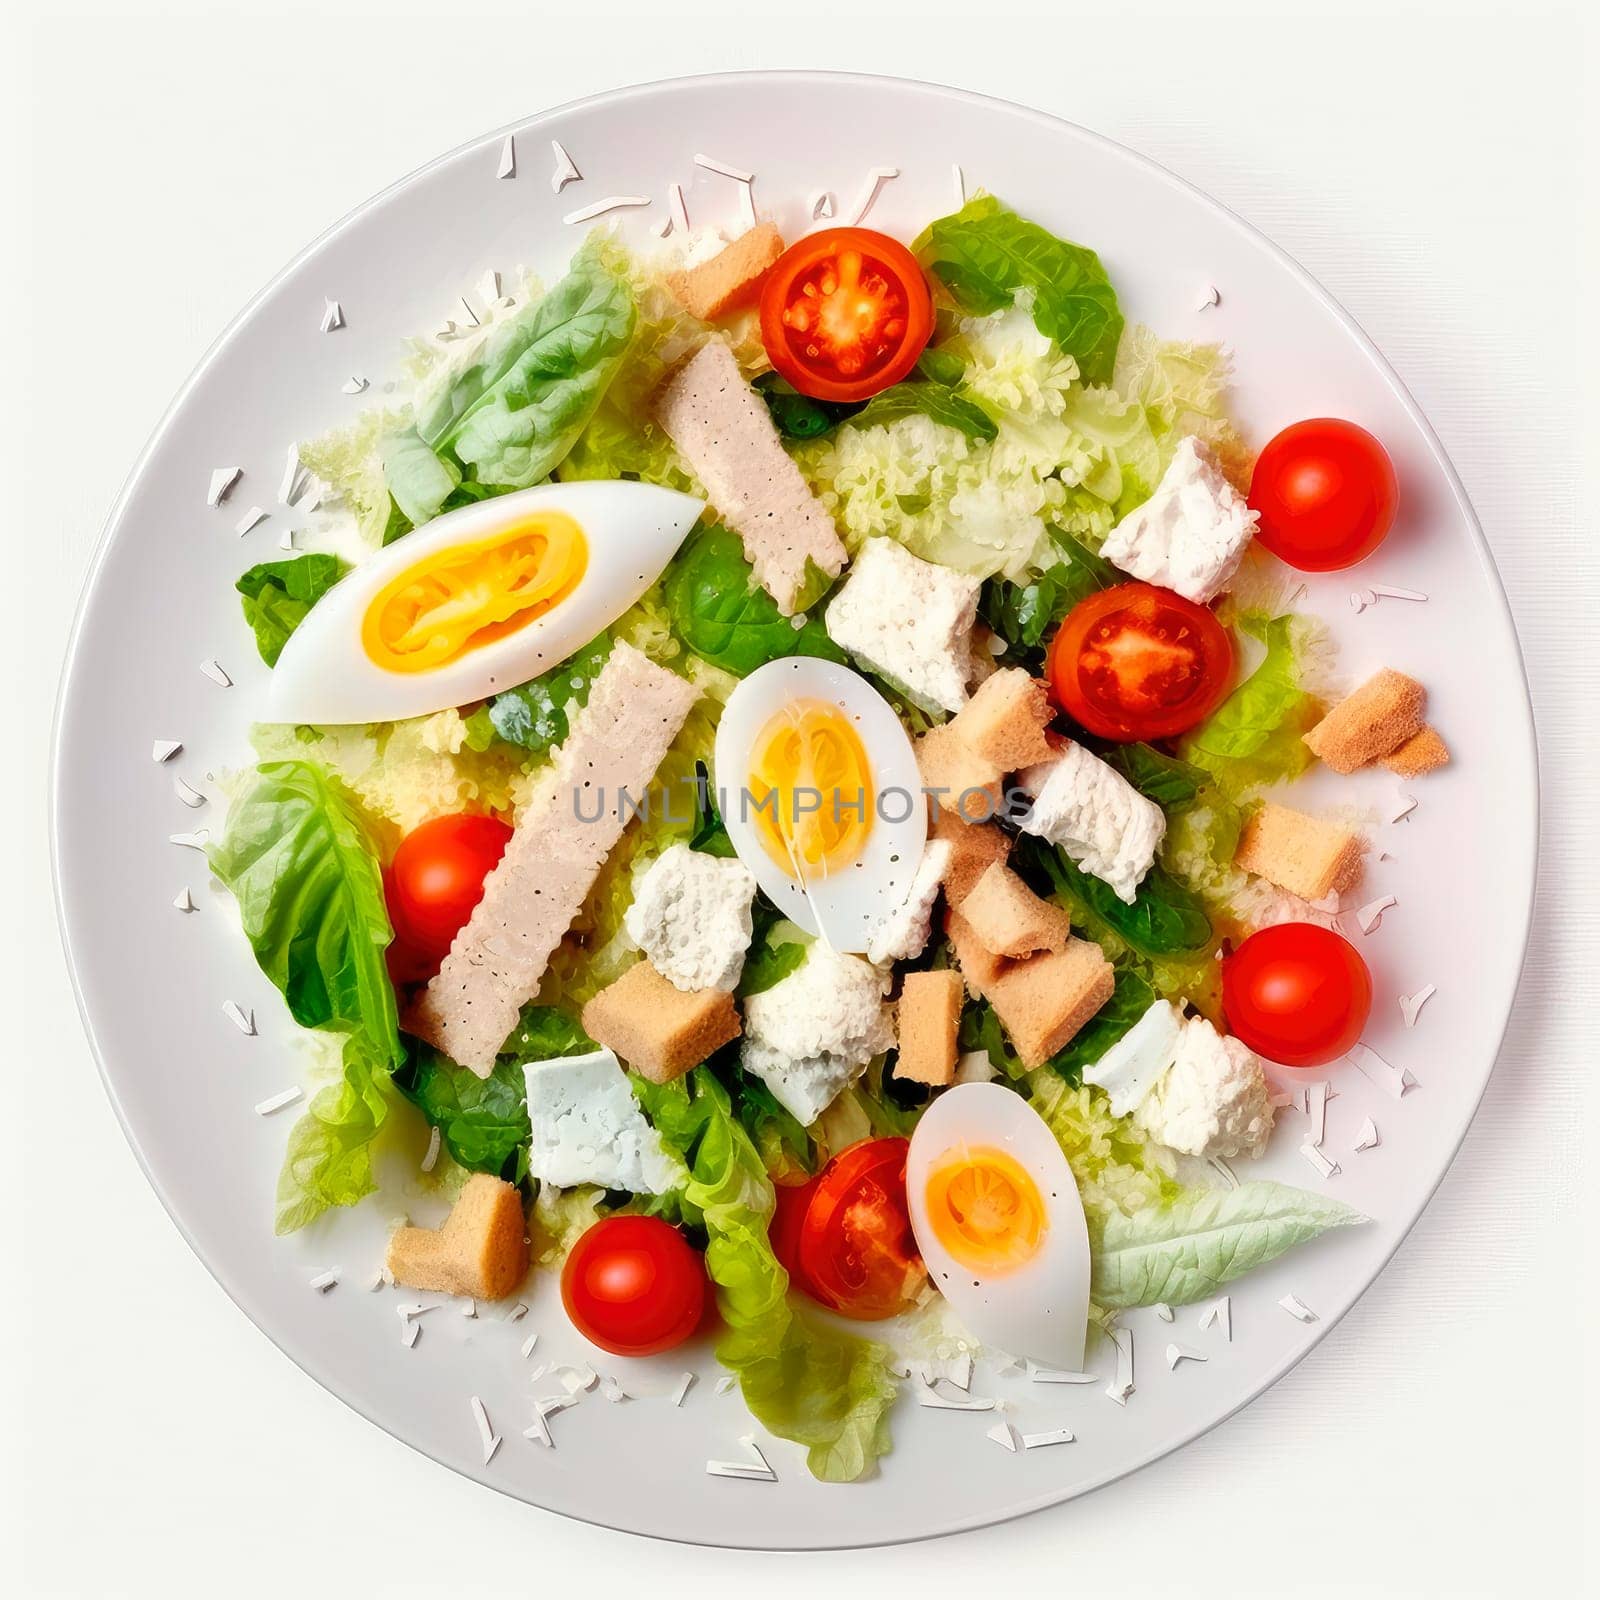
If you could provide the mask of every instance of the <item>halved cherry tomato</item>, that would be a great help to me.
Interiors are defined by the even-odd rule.
[[[705,1314],[706,1276],[702,1260],[678,1231],[660,1218],[626,1215],[603,1218],[584,1233],[571,1250],[562,1271],[561,1293],[569,1317],[582,1336],[610,1353],[628,1356],[650,1355],[675,1347],[693,1334]]]
[[[815,1297],[814,1291],[802,1275],[799,1259],[800,1238],[805,1216],[818,1187],[819,1177],[814,1175],[801,1185],[775,1184],[775,1210],[769,1229],[769,1242],[778,1261],[788,1274],[794,1286]]]
[[[1260,517],[1257,538],[1271,553],[1300,570],[1321,572],[1347,568],[1371,554],[1389,533],[1398,505],[1398,483],[1392,462],[1381,443],[1365,429],[1342,419],[1316,418],[1293,424],[1271,439],[1256,459],[1248,499]]]
[[[1336,1059],[1357,1042],[1370,1014],[1372,994],[1371,976],[1361,955],[1340,935],[1314,923],[1286,923],[1267,927],[1250,936],[1224,960],[1222,970],[1223,1008],[1229,1030],[1254,1051],[1274,1062],[1297,1067],[1318,1066]]]
[[[408,834],[401,842],[384,877],[387,905],[396,940],[391,948],[390,968],[397,981],[417,981],[436,971],[483,893],[484,880],[500,859],[513,832],[509,825],[492,816],[462,813],[433,818]]]
[[[905,1309],[927,1278],[911,1230],[905,1188],[905,1167],[908,1144],[902,1137],[865,1140],[839,1153],[822,1171],[802,1222],[798,1257],[802,1286],[823,1304],[843,1315],[857,1320],[882,1320]]]
[[[1234,654],[1231,638],[1210,611],[1167,589],[1131,581],[1091,595],[1074,607],[1059,629],[1049,651],[1048,670],[1054,701],[1090,733],[1121,742],[1172,737],[1201,723],[1228,693],[1233,678]]]
[[[773,266],[762,285],[760,320],[764,346],[774,368],[794,389],[817,400],[862,401],[901,380],[912,370],[933,329],[931,296],[920,266],[907,248],[887,235],[863,228],[834,228],[811,234],[788,248]]]

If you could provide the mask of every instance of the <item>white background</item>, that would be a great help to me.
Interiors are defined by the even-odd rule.
[[[6,672],[9,796],[21,800],[4,972],[25,984],[0,1070],[9,1213],[24,1220],[24,1255],[8,1252],[0,1321],[17,1418],[0,1432],[21,1487],[0,1500],[23,1523],[28,1593],[585,1593],[683,1594],[1034,1593],[1507,1594],[1578,1586],[1593,1307],[1578,1284],[1595,1276],[1594,1203],[1583,1172],[1600,945],[1597,781],[1595,335],[1594,146],[1582,116],[1592,49],[1570,9],[1529,5],[1233,8],[1094,5],[1002,18],[983,6],[854,9],[801,0],[688,17],[528,0],[499,17],[327,5],[70,14],[38,0],[4,46],[22,65],[5,94],[0,314]],[[1545,798],[1540,907],[1519,1003],[1481,1114],[1429,1212],[1376,1286],[1309,1360],[1244,1413],[1166,1462],[1071,1506],[959,1540],[855,1555],[767,1558],[653,1544],[559,1521],[449,1475],[355,1416],[299,1373],[227,1301],[162,1212],[117,1128],[78,1028],[50,910],[44,808],[50,701],[80,580],[106,510],[170,396],[240,305],[310,238],[373,192],[456,143],[539,108],[619,84],[713,69],[821,65],[925,77],[1036,104],[1132,145],[1209,191],[1296,255],[1368,329],[1439,430],[1481,515],[1520,625],[1538,716]],[[1462,861],[1463,915],[1494,918],[1471,898],[1471,861]]]

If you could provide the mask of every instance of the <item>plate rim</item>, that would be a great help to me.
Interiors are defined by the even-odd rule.
[[[436,1464],[529,1508],[631,1536],[700,1548],[819,1552],[917,1543],[998,1526],[1054,1506],[1077,1503],[1186,1447],[1260,1398],[1321,1344],[1394,1260],[1456,1162],[1499,1060],[1524,975],[1538,893],[1543,806],[1537,723],[1520,633],[1492,550],[1459,474],[1427,415],[1363,325],[1290,252],[1223,202],[1140,150],[1056,114],[1004,98],[928,79],[851,71],[784,68],[703,73],[646,80],[568,100],[470,137],[382,187],[331,223],[279,267],[226,323],[176,390],[121,484],[90,554],[66,642],[51,715],[47,808],[53,906],[74,1002],[102,1086],[139,1168],[182,1238],[228,1299],[283,1356],[357,1415]],[[1449,489],[1455,510],[1464,522],[1509,636],[1525,718],[1524,769],[1529,786],[1526,882],[1513,980],[1472,1105],[1445,1160],[1389,1249],[1360,1288],[1325,1319],[1317,1337],[1268,1369],[1236,1405],[1153,1446],[1089,1488],[1038,1493],[997,1514],[989,1511],[964,1516],[955,1508],[948,1526],[917,1532],[794,1544],[757,1543],[654,1531],[541,1504],[514,1488],[448,1462],[381,1420],[319,1368],[314,1352],[302,1356],[287,1348],[256,1319],[186,1226],[135,1137],[90,1014],[73,944],[62,883],[64,727],[88,611],[135,488],[196,386],[280,283],[337,236],[435,169],[505,137],[537,131],[560,117],[662,92],[777,81],[824,87],[894,86],[1021,118],[1143,168],[1212,210],[1269,255],[1324,307],[1356,342],[1414,425]]]

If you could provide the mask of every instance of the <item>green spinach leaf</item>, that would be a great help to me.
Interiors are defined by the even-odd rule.
[[[997,438],[998,428],[992,418],[978,404],[959,394],[951,386],[929,381],[907,381],[895,385],[873,397],[851,421],[854,426],[865,428],[888,424],[907,416],[924,415],[937,424],[953,429],[974,440],[989,441]]]
[[[861,403],[833,402],[815,399],[800,393],[773,371],[755,379],[754,386],[767,406],[775,426],[783,437],[796,440],[807,440],[821,437],[861,410]]]
[[[1115,970],[1115,985],[1112,996],[1047,1065],[1070,1082],[1080,1083],[1083,1068],[1099,1060],[1144,1014],[1157,997],[1155,990],[1143,974],[1131,965],[1121,965]]]
[[[1045,659],[1048,642],[1063,619],[1083,598],[1123,580],[1114,567],[1070,535],[1058,530],[1053,536],[1058,558],[1023,585],[998,577],[986,581],[980,599],[980,613],[985,624],[1006,643],[1008,660],[1037,672]]]
[[[498,738],[540,754],[567,739],[571,716],[585,705],[592,685],[608,658],[614,640],[606,630],[564,662],[524,684],[496,695],[487,706],[487,720]]]

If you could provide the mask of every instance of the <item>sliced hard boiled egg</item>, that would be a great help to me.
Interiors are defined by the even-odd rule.
[[[998,1083],[971,1082],[946,1090],[928,1107],[911,1136],[906,1169],[908,1208],[913,1231],[932,1283],[944,1294],[957,1316],[980,1341],[1009,1354],[1062,1370],[1082,1370],[1090,1289],[1090,1254],[1086,1223],[1074,1176],[1056,1139],[1034,1109],[1014,1091]]]
[[[703,501],[672,490],[623,480],[547,485],[500,496],[445,515],[381,550],[343,579],[314,607],[285,645],[272,677],[267,707],[270,720],[301,723],[367,723],[414,717],[469,703],[524,683],[564,661],[635,603],[671,559],[705,507]]]
[[[794,657],[768,663],[745,678],[728,699],[719,723],[714,753],[718,807],[735,850],[765,893],[793,922],[841,952],[865,952],[873,929],[905,900],[925,848],[927,807],[911,742],[893,709],[861,676],[843,665],[812,657]]]

